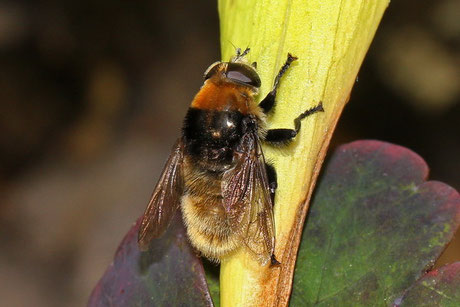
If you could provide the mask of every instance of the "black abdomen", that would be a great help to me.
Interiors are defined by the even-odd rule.
[[[242,123],[245,116],[237,111],[224,111],[206,110],[190,108],[185,118],[183,130],[183,134],[185,138],[186,153],[199,161],[214,165],[221,164],[223,169],[232,163],[233,153],[235,147],[241,138],[243,133]]]

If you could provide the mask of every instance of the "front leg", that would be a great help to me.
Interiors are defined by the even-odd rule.
[[[272,110],[275,105],[275,102],[277,91],[279,84],[281,78],[287,70],[293,61],[297,60],[297,57],[293,56],[289,53],[286,62],[284,63],[275,79],[274,84],[272,89],[267,95],[259,104],[259,106],[265,114]]]
[[[298,116],[294,121],[294,125],[295,129],[272,129],[268,130],[264,140],[266,142],[271,143],[276,145],[289,143],[299,132],[301,128],[301,120],[315,113],[324,111],[322,104],[322,101],[316,106],[307,110]]]

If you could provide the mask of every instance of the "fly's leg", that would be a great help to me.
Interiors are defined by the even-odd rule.
[[[299,132],[301,128],[301,120],[315,113],[324,111],[322,104],[322,101],[318,105],[305,111],[294,120],[294,129],[274,129],[268,130],[266,135],[263,141],[273,144],[285,144],[292,140]],[[290,54],[289,53],[287,59],[275,79],[274,84],[272,89],[260,103],[259,106],[265,114],[269,113],[275,106],[277,90],[278,89],[281,78],[290,66],[293,61],[298,59]],[[277,176],[275,168],[266,162],[266,170],[272,204],[274,204],[276,190],[277,188]],[[271,266],[277,266],[281,264],[276,258],[273,253],[271,256]]]
[[[274,108],[275,104],[276,97],[277,91],[280,81],[281,78],[290,66],[293,61],[297,60],[297,57],[293,56],[289,53],[286,62],[284,63],[275,79],[274,84],[272,89],[263,100],[259,103],[259,107],[263,110],[263,112],[267,114],[269,112]]]
[[[294,125],[295,129],[282,129],[284,128],[276,129],[272,129],[268,130],[266,135],[264,141],[276,145],[285,144],[290,142],[293,138],[297,136],[301,128],[301,120],[315,113],[320,112],[324,112],[323,106],[321,101],[318,105],[307,110],[298,116],[294,121]]]
[[[324,111],[323,107],[321,102],[316,106],[307,110],[298,116],[294,121],[294,125],[295,129],[274,129],[268,130],[264,141],[273,144],[285,144],[289,142],[297,135],[301,128],[301,120],[315,113]],[[271,164],[265,163],[266,170],[271,200],[273,205],[274,203],[276,190],[277,188],[277,176],[275,168]],[[281,264],[276,258],[273,253],[271,256],[271,262],[270,266],[277,266]]]
[[[273,206],[274,204],[275,194],[277,186],[277,177],[275,169],[271,164],[265,163],[265,165],[267,176],[269,188],[270,195],[272,203]],[[280,263],[276,258],[274,254],[273,255],[272,253],[271,258],[270,266],[275,266],[280,265]]]
[[[279,266],[281,264],[276,258],[274,254],[272,254],[271,257],[271,261],[270,265],[271,267],[275,266]]]
[[[271,197],[272,205],[274,204],[275,195],[277,187],[277,175],[274,166],[270,164],[266,163],[265,164],[266,170],[269,188],[270,196]]]

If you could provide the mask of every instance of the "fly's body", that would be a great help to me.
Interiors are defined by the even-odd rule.
[[[258,136],[263,133],[263,129],[265,116],[253,97],[257,94],[256,88],[238,84],[229,83],[222,74],[216,71],[206,82],[193,101],[185,119],[183,131],[185,150],[184,169],[185,193],[181,200],[184,221],[187,227],[187,231],[193,245],[205,255],[213,259],[218,259],[234,250],[240,245],[248,222],[248,208],[244,208],[244,202],[235,203],[231,206],[225,206],[223,192],[226,178],[236,165],[234,157],[239,149],[243,136],[248,133],[253,133]]]
[[[205,73],[205,83],[194,98],[185,118],[181,138],[177,141],[144,215],[139,234],[139,244],[142,250],[148,249],[151,239],[160,236],[166,228],[177,207],[181,207],[183,218],[191,244],[205,256],[217,261],[241,247],[245,247],[252,251],[261,264],[265,264],[271,259],[272,263],[277,263],[274,253],[274,234],[273,205],[276,186],[276,173],[273,167],[265,162],[260,142],[283,144],[295,137],[300,129],[300,121],[308,115],[323,110],[321,104],[308,110],[295,119],[295,129],[278,129],[266,130],[266,114],[274,107],[277,88],[280,78],[296,58],[290,55],[275,80],[273,89],[261,103],[257,104],[256,99],[261,82],[255,68],[255,63],[251,65],[247,64],[244,57],[250,50],[246,49],[242,54],[238,49],[237,55],[229,62],[218,62],[211,65]]]

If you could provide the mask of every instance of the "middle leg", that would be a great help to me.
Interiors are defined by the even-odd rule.
[[[274,144],[284,144],[289,142],[297,135],[301,128],[301,120],[315,113],[324,111],[322,104],[322,101],[318,105],[307,110],[298,116],[294,121],[294,125],[295,129],[272,129],[268,130],[264,140],[266,142]]]

